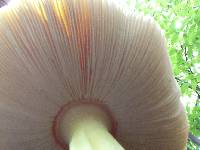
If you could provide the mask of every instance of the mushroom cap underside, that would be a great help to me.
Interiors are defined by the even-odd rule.
[[[99,102],[109,108],[117,123],[116,139],[123,145],[126,150],[139,150],[144,149],[161,150],[179,150],[184,149],[187,141],[188,127],[186,115],[183,107],[179,99],[180,93],[173,76],[166,48],[164,35],[161,29],[153,19],[140,14],[126,14],[122,9],[112,2],[104,0],[36,0],[32,1],[22,0],[12,5],[10,4],[0,11],[0,118],[1,122],[0,127],[0,149],[8,150],[21,149],[19,150],[35,149],[39,150],[56,149],[62,149],[56,143],[52,137],[52,123],[55,116],[62,106],[66,104],[77,100]]]

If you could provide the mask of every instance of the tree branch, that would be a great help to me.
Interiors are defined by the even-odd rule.
[[[197,137],[191,134],[193,133],[189,132],[189,138],[191,141],[199,146],[200,146],[200,139]]]
[[[5,5],[6,5],[8,0],[0,0],[0,8]]]
[[[177,82],[181,83],[181,87],[183,83],[184,85],[184,83],[189,85],[188,86],[188,87],[193,90],[197,95],[197,98],[195,106],[198,106],[200,101],[200,95],[199,90],[200,92],[198,84],[197,85],[195,89],[196,90],[193,89],[191,84],[189,82],[179,79],[181,78],[176,77],[174,78],[178,81]]]

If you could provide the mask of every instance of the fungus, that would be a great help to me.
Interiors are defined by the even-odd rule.
[[[0,149],[5,150],[80,150],[165,150],[184,150],[187,141],[188,131],[187,118],[179,98],[180,92],[174,79],[165,44],[164,34],[154,20],[141,14],[125,14],[123,10],[110,1],[101,0],[22,0],[9,3],[6,9],[0,9],[0,129]]]

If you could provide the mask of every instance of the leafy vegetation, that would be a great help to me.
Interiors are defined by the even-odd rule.
[[[131,0],[126,0],[127,4],[130,9],[135,9],[136,12],[143,12],[154,17],[160,25],[162,29],[164,29],[167,40],[167,44],[171,61],[173,66],[173,72],[176,79],[181,89],[182,93],[181,99],[185,106],[188,116],[190,127],[190,135],[188,141],[187,149],[192,150],[198,149],[199,142],[197,137],[200,137],[200,1],[198,0],[141,0],[137,1]],[[195,142],[194,138],[197,140]]]

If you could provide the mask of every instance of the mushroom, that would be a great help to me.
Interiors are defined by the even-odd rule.
[[[103,0],[27,0],[16,1],[14,0],[0,10],[0,129],[0,150],[7,150],[82,150],[184,150],[187,141],[188,131],[187,118],[183,106],[179,100],[180,92],[174,79],[166,48],[164,35],[158,24],[151,17],[146,17],[142,14],[127,13],[113,1]]]

